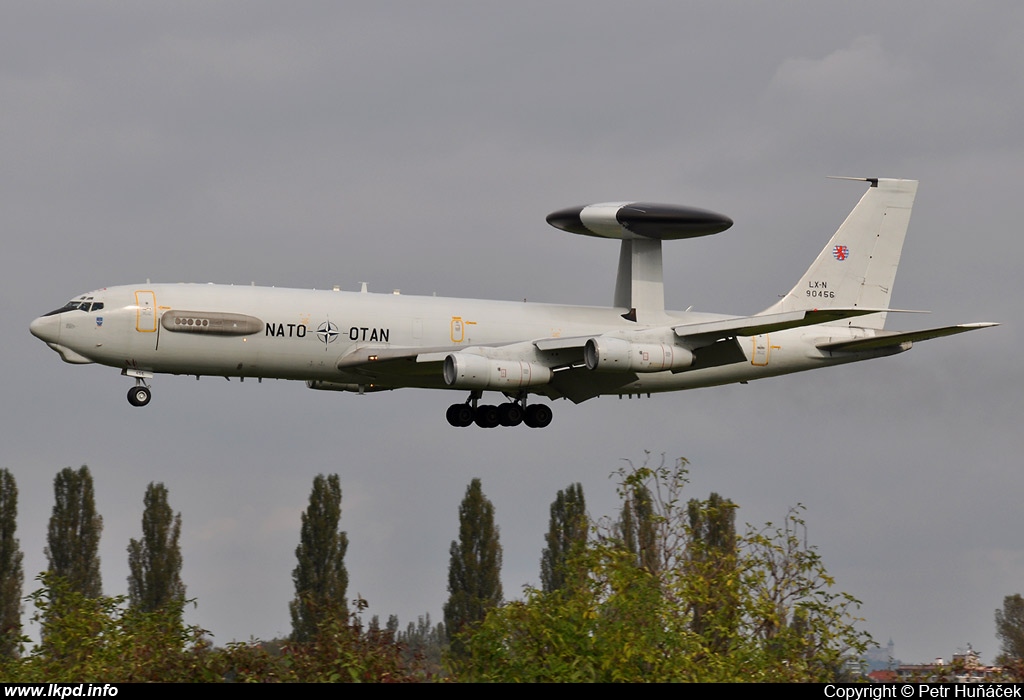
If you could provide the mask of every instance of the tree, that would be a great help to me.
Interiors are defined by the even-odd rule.
[[[197,626],[183,626],[181,611],[168,607],[150,614],[127,605],[127,596],[89,598],[68,589],[64,579],[44,573],[39,576],[42,587],[28,596],[36,609],[32,621],[46,623],[48,634],[21,659],[0,659],[0,679],[5,683],[62,683],[221,682],[410,682],[432,677],[418,659],[408,660],[390,630],[363,630],[357,618],[325,620],[312,642],[297,644],[254,640],[214,648],[206,631]]]
[[[1005,596],[1002,610],[995,610],[996,635],[1001,640],[1001,656],[1003,661],[1007,663],[1015,661],[1019,664],[1024,661],[1024,599],[1019,593],[1009,596]]]
[[[416,623],[408,622],[405,632],[397,631],[396,640],[400,645],[402,650],[402,655],[408,667],[420,667],[423,672],[423,678],[428,679],[439,675],[441,671],[442,653],[447,641],[447,637],[443,623],[432,625],[430,613],[418,616]]]
[[[713,581],[714,594],[712,598],[691,601],[693,631],[704,638],[713,649],[722,651],[734,635],[737,622],[739,587],[738,554],[735,521],[736,505],[713,491],[706,502],[691,498],[687,506],[689,525],[688,564],[693,574]]]
[[[103,523],[95,508],[93,482],[88,467],[84,465],[76,471],[68,467],[58,473],[54,481],[55,503],[49,523],[46,552],[50,572],[67,582],[69,590],[79,593],[88,598],[100,597],[102,587],[98,549]]]
[[[462,642],[457,636],[483,620],[488,610],[499,605],[503,597],[500,575],[502,556],[498,527],[494,523],[494,505],[482,494],[480,479],[474,477],[459,508],[459,540],[451,542],[448,584],[449,597],[444,607],[445,627],[451,643],[450,651],[457,657],[462,651]]]
[[[167,608],[150,614],[125,606],[126,597],[87,596],[70,588],[66,579],[44,572],[38,578],[43,587],[28,595],[35,609],[32,621],[43,623],[45,632],[39,644],[18,662],[0,668],[0,677],[12,682],[139,682],[173,682],[222,680],[207,665],[209,644],[202,629],[181,625],[181,609]]]
[[[636,565],[652,572],[658,571],[661,566],[661,552],[659,552],[651,493],[645,484],[639,482],[620,485],[620,496],[623,500],[617,534],[625,550],[633,554]]]
[[[18,494],[15,479],[9,470],[0,468],[0,659],[17,658],[19,651],[19,641],[21,634],[21,603],[23,579],[22,559],[23,555],[19,548],[19,541],[15,538]]]
[[[558,492],[550,508],[549,530],[545,537],[546,546],[542,553],[541,566],[541,576],[542,590],[549,592],[562,588],[565,583],[567,557],[575,548],[584,546],[588,537],[589,526],[582,486],[578,483]]]
[[[130,607],[146,612],[155,612],[171,606],[179,611],[185,598],[185,587],[180,577],[182,558],[179,543],[181,527],[181,515],[173,513],[168,503],[168,492],[164,484],[150,482],[145,494],[142,521],[143,536],[141,540],[131,539],[128,548],[130,574],[128,578],[129,601]]]
[[[828,681],[842,677],[845,661],[862,653],[872,638],[855,628],[858,620],[850,615],[860,604],[850,595],[831,591],[833,583],[814,548],[807,545],[799,508],[790,511],[782,527],[767,524],[736,537],[736,568],[728,573],[705,567],[697,552],[710,553],[709,540],[728,545],[729,537],[710,537],[706,523],[726,524],[730,518],[711,515],[729,503],[724,498],[688,504],[681,496],[688,477],[683,459],[673,468],[664,465],[620,470],[620,498],[634,498],[641,485],[650,496],[650,531],[657,556],[655,564],[638,566],[637,555],[621,539],[621,527],[599,526],[597,534],[568,563],[580,574],[569,576],[566,587],[550,592],[527,588],[525,598],[494,609],[464,640],[464,655],[452,660],[453,670],[464,681],[644,681],[649,682]],[[735,607],[732,615],[703,614],[700,634],[694,628],[695,601],[706,611],[719,611],[729,602]],[[722,600],[722,576],[734,575],[736,582]],[[695,516],[703,543],[695,544],[690,515]]]
[[[338,530],[341,514],[342,493],[338,474],[327,476],[320,474],[314,480],[308,508],[302,515],[300,543],[296,550],[298,563],[292,574],[296,597],[290,604],[294,642],[312,641],[326,621],[336,619],[347,626],[348,611],[346,599],[348,576],[344,561],[348,543],[347,534]]]

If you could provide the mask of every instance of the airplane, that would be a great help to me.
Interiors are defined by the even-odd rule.
[[[447,408],[449,425],[547,427],[553,418],[549,404],[530,400],[533,395],[578,403],[601,395],[636,396],[752,380],[902,353],[916,342],[998,325],[987,321],[898,333],[885,328],[892,288],[918,184],[914,179],[844,178],[868,183],[865,194],[795,286],[773,305],[750,317],[664,309],[662,242],[711,235],[730,228],[730,217],[694,207],[638,202],[614,202],[560,209],[546,217],[549,224],[571,233],[621,241],[613,306],[599,307],[369,293],[364,283],[360,292],[185,283],[118,286],[91,291],[32,321],[29,330],[70,364],[107,364],[136,381],[127,398],[134,407],[151,403],[150,379],[159,374],[302,380],[312,389],[365,393],[412,387],[468,391],[468,398]],[[483,403],[484,391],[501,393],[504,401]]]

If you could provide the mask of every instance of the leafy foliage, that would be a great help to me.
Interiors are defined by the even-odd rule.
[[[17,504],[18,491],[14,477],[8,469],[0,469],[0,659],[17,657],[21,630],[20,618],[23,577],[22,561],[23,555],[19,548],[19,543],[15,536],[16,530]]]
[[[49,523],[46,553],[49,563],[49,572],[65,581],[68,590],[90,597],[96,598],[100,596],[102,587],[98,549],[103,525],[102,518],[96,513],[92,478],[87,465],[77,470],[67,467],[58,473],[54,481],[55,503]]]
[[[619,522],[615,530],[624,550],[632,554],[636,565],[656,573],[662,565],[660,544],[658,539],[656,518],[652,506],[652,495],[646,485],[641,482],[620,485],[619,494],[623,501]]]
[[[324,618],[310,642],[263,643],[257,640],[214,648],[205,630],[181,624],[183,600],[152,613],[127,605],[127,597],[89,597],[71,589],[66,582],[50,574],[40,575],[42,587],[29,596],[35,607],[34,620],[47,620],[48,635],[21,659],[0,659],[0,677],[7,682],[93,682],[97,683],[166,682],[401,682],[430,679],[431,674],[415,662],[409,662],[389,630],[364,630],[355,614],[349,618]]]
[[[360,616],[368,604],[360,598],[349,615],[343,593],[348,585],[343,563],[348,540],[339,530],[341,487],[336,476],[316,479],[304,518],[292,611],[308,610],[310,625],[301,639],[233,643],[217,649],[203,629],[183,624],[184,589],[150,612],[137,602],[141,594],[110,598],[84,591],[53,571],[40,575],[43,587],[30,596],[43,639],[24,656],[0,656],[0,677],[11,682],[414,682],[439,678],[447,632],[455,630],[445,661],[452,679],[469,681],[823,681],[843,678],[847,658],[861,654],[871,637],[857,630],[852,614],[860,603],[847,594],[833,591],[834,583],[816,550],[807,544],[807,526],[800,505],[789,511],[781,525],[748,526],[742,535],[736,533],[735,504],[713,493],[706,501],[682,498],[688,477],[686,461],[618,470],[619,494],[623,502],[620,518],[591,524],[584,515],[582,491],[578,484],[560,493],[553,506],[545,560],[549,572],[561,572],[561,585],[526,589],[523,600],[501,605],[501,548],[492,505],[474,478],[460,507],[460,539],[452,542],[446,624],[432,625],[427,615],[401,633],[394,615],[383,629],[376,618],[364,628]],[[171,516],[164,490],[152,484],[147,492],[147,514],[152,511],[152,531],[144,515],[144,540],[128,548],[144,555],[147,541],[173,543],[176,551],[180,519]],[[66,470],[58,476],[58,503],[76,504],[79,523],[99,531],[87,470]],[[1020,595],[1006,598],[996,624],[1012,629],[1018,611],[1024,610]],[[319,596],[315,588],[299,588],[299,581],[330,580],[329,595]],[[53,520],[74,521],[56,507]],[[23,654],[27,639],[18,639],[17,650]],[[59,481],[66,472],[80,481]]]
[[[588,535],[589,525],[582,485],[577,483],[557,492],[555,501],[551,503],[549,529],[545,537],[546,545],[542,553],[541,566],[541,576],[542,590],[549,592],[560,589],[565,585],[566,561],[574,549],[585,545]]]
[[[711,582],[710,589],[717,591],[712,598],[691,600],[692,628],[715,651],[724,651],[737,632],[739,604],[739,577],[738,544],[735,527],[736,505],[713,491],[706,502],[691,498],[687,505],[689,535],[687,565],[690,575]]]
[[[327,476],[319,475],[315,478],[307,509],[302,516],[300,543],[296,550],[298,563],[292,574],[296,596],[290,605],[293,630],[292,639],[298,643],[312,640],[322,623],[327,620],[336,619],[346,620],[348,616],[346,596],[348,576],[344,561],[348,543],[347,534],[339,530],[342,494],[338,474]]]
[[[131,607],[146,612],[154,612],[170,606],[180,609],[185,597],[185,587],[180,578],[182,559],[179,542],[181,527],[181,513],[175,515],[168,504],[168,492],[163,484],[149,483],[144,498],[144,511],[142,521],[143,536],[141,540],[131,540],[128,548],[130,574],[128,578],[129,599]]]
[[[495,523],[493,504],[483,495],[480,480],[474,477],[459,508],[459,540],[451,542],[448,584],[449,597],[444,607],[445,626],[452,643],[451,652],[456,655],[461,654],[462,642],[454,636],[467,631],[484,618],[488,611],[502,602],[503,594],[500,578],[502,551],[499,539],[499,530]]]
[[[1002,609],[995,612],[996,635],[1001,640],[1001,662],[1020,667],[1024,662],[1024,598],[1019,594],[1005,596]]]
[[[439,676],[442,672],[442,655],[447,643],[447,635],[443,623],[432,624],[430,613],[418,617],[416,623],[409,622],[404,632],[398,631],[395,636],[401,648],[403,657],[408,668],[420,668],[426,678]]]
[[[711,555],[729,550],[728,516],[733,506],[723,499],[684,503],[681,496],[688,477],[685,459],[670,467],[632,467],[618,471],[622,500],[633,499],[632,516],[637,514],[638,494],[646,494],[648,545],[631,551],[622,525],[600,524],[597,537],[569,561],[581,574],[570,578],[569,586],[550,593],[527,587],[524,599],[492,610],[481,625],[464,637],[465,655],[452,661],[457,678],[470,681],[820,681],[841,677],[846,659],[863,651],[871,637],[857,630],[851,613],[860,603],[847,594],[832,592],[833,583],[816,551],[805,544],[805,526],[798,507],[790,511],[781,527],[768,524],[736,537],[734,560],[723,564]]]
[[[416,661],[405,658],[401,645],[396,643],[393,631],[389,629],[364,629],[358,617],[354,615],[349,619],[336,617],[322,620],[317,632],[311,640],[304,644],[292,644],[284,650],[292,676],[286,680],[302,682],[408,682],[428,679],[431,675]],[[365,608],[366,602],[358,599],[359,608]]]
[[[16,682],[123,682],[215,680],[217,676],[204,663],[210,647],[201,629],[181,626],[181,600],[176,608],[168,607],[156,613],[148,613],[126,606],[126,597],[89,596],[72,588],[68,582],[50,572],[38,576],[43,586],[29,596],[35,609],[33,620],[46,623],[46,633],[40,643],[24,658],[0,668],[4,678]]]

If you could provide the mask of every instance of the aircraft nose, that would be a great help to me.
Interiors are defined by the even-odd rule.
[[[54,314],[37,318],[30,323],[30,332],[36,337],[47,343],[55,343],[59,342],[60,328],[60,314]]]

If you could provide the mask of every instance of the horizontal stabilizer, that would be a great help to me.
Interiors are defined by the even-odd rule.
[[[882,349],[925,340],[957,334],[977,329],[998,326],[998,323],[983,322],[957,325],[917,331],[884,333],[872,337],[821,344],[816,347],[822,350],[836,352],[856,352]]]
[[[745,317],[739,317],[703,323],[678,325],[673,328],[677,336],[682,337],[705,336],[709,337],[754,336],[797,327],[821,324],[890,310],[884,309],[860,308],[828,308],[826,309],[798,310]]]

